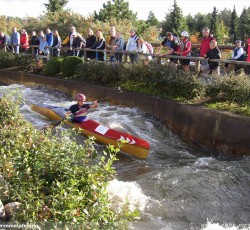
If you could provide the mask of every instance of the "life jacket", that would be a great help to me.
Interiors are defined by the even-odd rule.
[[[188,47],[186,47],[187,43],[190,42],[187,38],[185,40],[181,42],[179,47],[181,48],[179,48],[182,54],[184,52],[187,51]],[[190,52],[185,56],[191,56],[191,52]]]

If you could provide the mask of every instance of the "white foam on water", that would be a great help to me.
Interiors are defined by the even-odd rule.
[[[200,157],[202,158],[198,158],[195,162],[194,165],[199,166],[207,166],[211,164],[213,162],[217,160],[211,157]]]
[[[240,224],[239,226],[231,224],[223,224],[215,223],[208,221],[206,225],[201,228],[201,230],[250,230],[250,224]]]
[[[115,179],[111,181],[110,182],[107,188],[107,189],[109,196],[110,201],[111,199],[112,205],[112,209],[119,213],[121,212],[124,205],[127,205],[128,209],[132,212],[136,210],[139,210],[140,212],[144,212],[150,198],[143,194],[141,189],[139,185],[135,182],[127,182],[119,181]]]

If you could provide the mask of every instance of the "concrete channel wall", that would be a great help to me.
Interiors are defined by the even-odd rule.
[[[152,115],[166,124],[166,126],[175,133],[195,144],[206,149],[207,150],[228,155],[250,155],[250,118],[248,118],[202,107],[203,106],[190,105],[132,92],[125,92],[114,89],[84,83],[75,81],[62,80],[57,78],[50,78],[38,75],[27,74],[20,72],[12,72],[4,70],[0,70],[0,82],[8,85],[13,84],[22,84],[28,87],[46,86],[47,88],[57,90],[65,93],[73,97],[78,92],[84,92],[90,100],[97,99],[108,98],[105,100],[113,104],[131,107],[136,107],[147,113]]]

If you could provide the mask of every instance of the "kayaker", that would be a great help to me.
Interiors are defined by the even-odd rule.
[[[66,118],[71,115],[70,119],[74,122],[78,123],[86,121],[87,117],[87,111],[91,108],[97,108],[97,101],[95,101],[91,104],[85,104],[86,100],[86,96],[83,94],[79,93],[78,95],[77,93],[76,99],[77,103],[73,105],[67,110],[66,114]]]

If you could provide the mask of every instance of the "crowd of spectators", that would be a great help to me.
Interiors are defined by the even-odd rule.
[[[131,63],[137,62],[138,58],[143,59],[146,66],[152,59],[153,54],[161,56],[166,54],[174,56],[170,58],[170,66],[176,70],[179,62],[185,72],[189,72],[190,59],[181,57],[191,57],[192,45],[189,39],[189,34],[186,30],[180,34],[180,38],[174,35],[170,32],[167,32],[157,51],[154,54],[152,45],[137,35],[135,30],[130,30],[130,36],[126,44],[121,32],[116,30],[114,26],[110,27],[110,32],[107,38],[105,39],[101,30],[97,30],[95,34],[93,30],[88,29],[86,38],[76,31],[75,27],[71,26],[68,35],[63,41],[59,34],[58,30],[51,31],[51,29],[47,27],[45,35],[43,31],[39,31],[37,36],[36,31],[32,31],[30,38],[26,30],[21,29],[21,36],[16,27],[14,27],[11,35],[9,36],[3,32],[0,32],[0,45],[7,45],[3,48],[11,50],[16,54],[20,52],[27,53],[30,45],[37,46],[33,48],[35,55],[50,55],[54,57],[59,57],[61,54],[61,49],[63,46],[68,48],[66,55],[71,56],[77,56],[83,58],[84,54],[83,48],[87,49],[87,58],[102,61],[106,60],[106,53],[108,54],[110,62],[122,62],[123,58],[123,53],[120,51],[125,51],[132,52],[128,55]],[[212,62],[211,59],[221,59],[221,54],[215,37],[210,33],[210,29],[206,27],[202,31],[203,38],[201,43],[199,56],[205,58],[201,60],[201,72],[216,75],[220,75],[220,62]],[[232,55],[232,60],[242,61],[250,61],[250,55],[245,59],[245,52],[242,45],[242,41],[236,39],[235,48]],[[235,72],[239,73],[242,67],[241,65],[235,65]],[[249,38],[246,43],[247,47],[246,52],[249,52],[250,42]],[[228,63],[226,63],[224,69],[224,73],[228,74]],[[165,47],[167,48],[167,52],[163,53],[161,49]],[[138,55],[138,53],[142,53],[145,55]],[[90,51],[94,49],[96,51]]]

